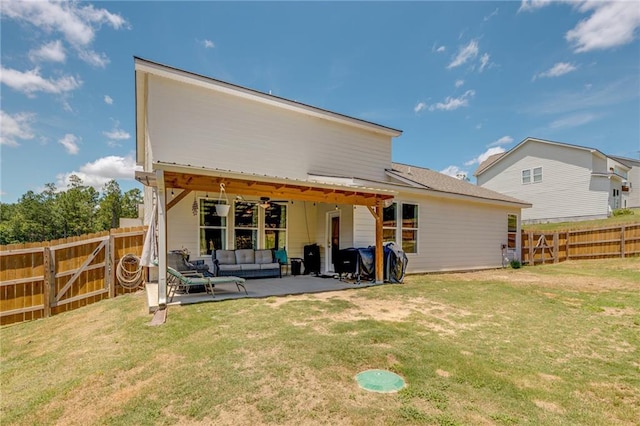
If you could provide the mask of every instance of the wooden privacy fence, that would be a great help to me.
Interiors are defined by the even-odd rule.
[[[532,231],[522,231],[522,249],[521,258],[524,263],[531,265],[543,263],[554,263],[569,260],[611,258],[620,258],[636,256],[640,256],[640,223],[594,229],[548,232]]]
[[[0,325],[9,324],[46,317],[81,307],[108,298],[137,290],[117,285],[116,270],[122,258],[129,254],[141,256],[146,227],[114,229],[99,233],[45,242],[7,245],[0,246]]]

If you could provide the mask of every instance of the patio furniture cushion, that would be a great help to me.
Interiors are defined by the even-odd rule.
[[[270,269],[268,270],[274,269],[278,269],[280,268],[280,264],[277,262],[273,262],[271,263],[267,263],[259,264],[260,268],[260,269],[265,270]]]
[[[272,250],[266,249],[264,250],[256,250],[255,253],[255,263],[258,264],[268,264],[273,263],[273,254]]]
[[[255,262],[255,250],[251,249],[239,249],[235,251],[236,263],[239,264],[254,264]]]
[[[229,265],[230,264],[236,264],[236,260],[235,251],[233,250],[216,250],[215,253],[215,259],[217,259],[219,264],[221,265],[225,264]]]
[[[261,269],[259,264],[254,263],[250,263],[248,264],[242,264],[238,266],[240,266],[242,271],[260,270]]]
[[[221,271],[240,271],[241,269],[241,265],[233,264],[221,264],[220,263],[219,268]]]

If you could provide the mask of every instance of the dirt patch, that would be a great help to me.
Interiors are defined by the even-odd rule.
[[[565,410],[556,404],[552,402],[545,401],[539,400],[533,400],[533,403],[538,407],[546,411],[552,412],[555,413],[562,414],[566,411]]]

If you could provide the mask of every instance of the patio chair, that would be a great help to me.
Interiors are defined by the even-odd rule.
[[[286,267],[288,271],[289,266],[289,262],[287,254],[286,249],[282,249],[274,250],[274,257],[276,261],[280,264],[280,277],[282,277],[282,269]]]
[[[188,292],[190,287],[197,286],[204,286],[206,292],[209,293],[215,298],[214,288],[216,284],[231,283],[235,283],[239,292],[241,287],[248,296],[248,293],[244,285],[245,279],[231,276],[219,277],[205,277],[201,274],[197,274],[193,273],[186,275],[178,271],[171,267],[167,267],[168,276],[167,285],[169,288],[168,295],[171,303],[177,290],[182,287]]]

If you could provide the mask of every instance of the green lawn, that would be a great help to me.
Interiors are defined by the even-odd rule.
[[[634,214],[628,214],[617,216],[612,216],[606,219],[589,220],[576,222],[567,222],[540,224],[535,224],[523,225],[522,227],[524,231],[535,231],[550,232],[571,230],[584,229],[590,229],[619,226],[625,224],[636,224],[640,223],[640,209],[627,209]]]
[[[407,277],[405,284],[292,297],[219,302],[170,308],[166,325],[150,327],[143,294],[119,297],[47,319],[1,328],[1,425],[180,424],[277,425],[338,424],[369,425],[386,424],[495,425],[637,425],[640,418],[640,262],[636,259],[618,259],[455,274],[438,274]],[[391,370],[404,377],[408,386],[398,393],[378,394],[359,389],[353,376],[371,368]]]

